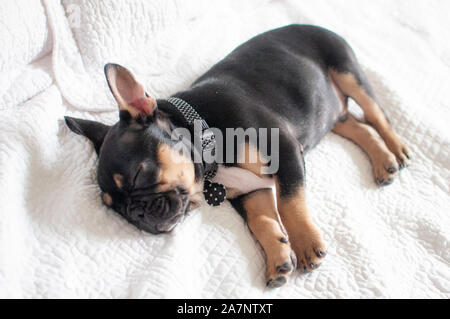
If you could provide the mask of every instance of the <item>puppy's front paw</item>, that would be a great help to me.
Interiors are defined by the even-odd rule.
[[[306,223],[300,227],[292,234],[290,234],[290,239],[292,247],[296,255],[298,268],[305,273],[307,273],[318,268],[326,255],[327,250],[319,233],[315,226],[310,223]]]
[[[386,148],[383,152],[379,152],[371,158],[374,171],[375,178],[378,185],[383,186],[391,185],[394,180],[395,175],[399,169],[399,165],[397,163],[396,158],[393,153],[392,153]]]
[[[277,288],[282,286],[287,283],[287,279],[290,274],[295,270],[297,266],[297,262],[295,254],[292,250],[289,242],[286,238],[282,238],[278,240],[280,241],[274,243],[274,248],[269,252],[271,253],[266,253],[266,266],[267,268],[266,273],[267,287],[273,288]]]

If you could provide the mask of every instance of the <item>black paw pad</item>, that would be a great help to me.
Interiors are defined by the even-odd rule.
[[[394,174],[396,171],[397,173],[398,167],[393,166],[393,167],[388,168],[387,170],[390,174]]]
[[[282,276],[275,279],[269,280],[266,285],[267,287],[272,288],[277,288],[283,286],[287,281],[285,277],[283,276]]]
[[[315,251],[315,253],[318,258],[322,258],[326,256],[326,252],[324,252],[320,250],[319,251]]]
[[[279,273],[286,273],[292,270],[292,264],[289,262],[287,262],[280,266],[277,266],[276,270],[278,274]]]
[[[380,186],[387,186],[393,183],[394,179],[392,178],[385,179],[383,178],[384,179],[379,179],[378,182]]]

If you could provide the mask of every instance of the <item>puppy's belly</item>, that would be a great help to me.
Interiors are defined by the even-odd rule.
[[[270,188],[274,188],[274,181],[272,177],[261,177],[247,170],[237,167],[227,167],[220,165],[216,175],[213,182],[219,183],[225,186],[227,190],[227,198],[232,199],[238,196],[252,192],[259,189]]]

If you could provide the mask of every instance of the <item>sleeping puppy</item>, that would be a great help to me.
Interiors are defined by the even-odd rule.
[[[157,234],[171,231],[204,196],[209,204],[218,205],[226,197],[243,217],[265,252],[267,286],[272,287],[283,286],[296,267],[307,272],[318,268],[326,254],[326,249],[318,230],[311,221],[305,197],[305,178],[304,155],[328,133],[332,131],[355,142],[367,153],[372,163],[376,182],[382,186],[392,183],[398,170],[408,165],[411,152],[393,130],[376,99],[374,93],[351,48],[341,37],[325,29],[308,25],[291,25],[261,34],[241,45],[194,82],[192,86],[166,99],[159,99],[149,96],[128,70],[116,64],[106,64],[105,75],[112,93],[119,106],[119,121],[112,126],[86,120],[64,117],[70,130],[91,140],[99,157],[97,174],[103,202],[141,230]],[[347,101],[350,96],[363,110],[365,121],[361,122],[347,112]],[[229,128],[240,128],[244,133],[244,139],[228,133]],[[184,145],[195,145],[190,151],[184,152],[178,146],[181,139]],[[190,135],[187,139],[173,134],[181,128]],[[215,156],[220,153],[225,160],[220,161]]]

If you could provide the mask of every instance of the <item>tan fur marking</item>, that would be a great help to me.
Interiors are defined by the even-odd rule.
[[[390,182],[395,173],[398,169],[395,156],[387,147],[385,143],[376,130],[369,125],[359,122],[353,115],[348,115],[347,121],[342,122],[338,122],[333,129],[334,132],[342,136],[351,140],[357,144],[367,153],[371,160],[377,182],[381,184]]]
[[[263,176],[262,172],[262,168],[266,166],[262,159],[262,157],[258,150],[252,145],[248,143],[245,143],[244,150],[240,158],[238,158],[238,165],[239,167],[250,171],[256,175]]]
[[[379,106],[367,93],[359,84],[355,78],[351,73],[340,73],[330,68],[329,73],[336,84],[343,93],[353,98],[363,110],[366,121],[375,127],[391,152],[396,156],[398,164],[401,166],[408,166],[411,154],[411,150],[400,139],[392,128],[383,112]]]
[[[121,174],[115,173],[117,174],[113,174],[113,178],[116,185],[120,190],[123,186],[123,176]]]
[[[112,197],[107,193],[103,193],[102,197],[103,201],[107,206],[111,206],[113,202]]]
[[[284,243],[279,239],[286,238],[286,234],[282,230],[282,228],[279,222],[277,210],[272,190],[267,189],[260,190],[246,196],[243,200],[243,207],[245,208],[247,215],[248,226],[263,248],[266,255],[266,278],[268,282],[289,274],[295,269],[291,262],[291,249],[289,243]],[[285,271],[281,271],[276,268],[286,264],[287,262],[291,269]]]
[[[277,195],[277,199],[278,209],[283,223],[288,233],[292,248],[296,254],[298,263],[298,268],[306,272],[316,269],[321,263],[326,251],[326,249],[320,234],[311,221],[306,204],[305,197],[305,193],[303,188],[299,187],[294,195],[284,197],[280,197],[280,188],[278,180],[276,181]]]
[[[196,183],[195,178],[195,171],[193,163],[191,159],[185,157],[166,144],[161,144],[158,149],[158,161],[160,164],[159,186],[157,191],[162,192],[167,191],[178,185],[180,185],[186,188],[191,196],[201,194],[202,190],[202,183]]]

